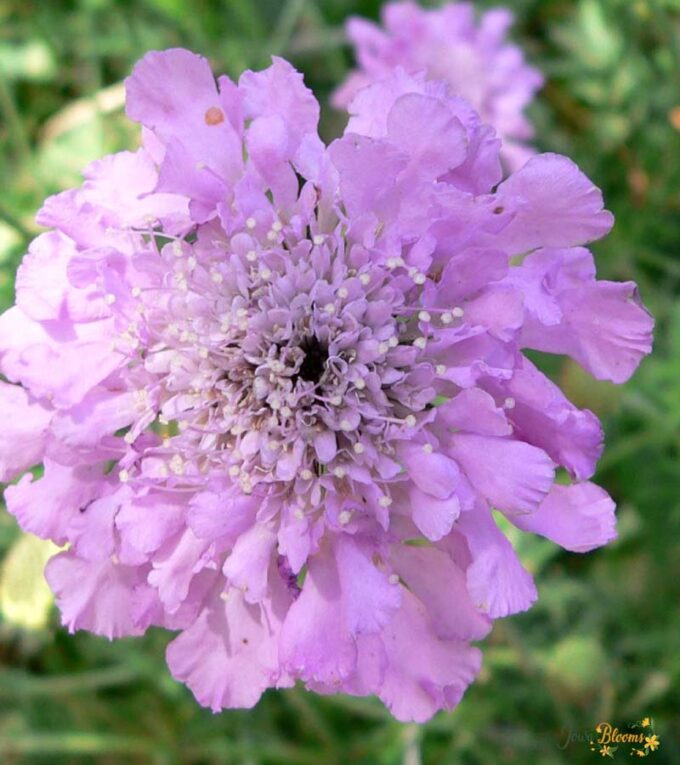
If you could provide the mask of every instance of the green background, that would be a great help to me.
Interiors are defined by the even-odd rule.
[[[156,763],[433,765],[460,763],[588,763],[603,759],[583,740],[602,719],[621,727],[650,715],[663,744],[653,756],[657,763],[680,763],[680,481],[677,476],[680,439],[680,195],[680,0],[518,0],[507,3],[517,14],[515,37],[548,79],[530,114],[537,127],[539,148],[567,153],[601,186],[618,222],[613,233],[595,247],[600,277],[636,280],[658,323],[654,352],[630,383],[621,387],[593,382],[572,363],[552,362],[550,371],[577,404],[593,409],[604,421],[608,446],[597,477],[619,503],[619,540],[587,556],[565,553],[541,538],[514,539],[525,564],[536,576],[541,599],[531,612],[498,622],[484,645],[484,671],[454,713],[441,714],[425,727],[394,722],[378,702],[345,697],[317,698],[301,689],[267,693],[255,710],[213,714],[198,707],[187,690],[170,679],[162,658],[169,635],[153,630],[144,638],[111,642],[85,634],[67,636],[53,610],[43,611],[36,594],[27,595],[26,612],[43,626],[28,631],[0,614],[0,763]],[[123,119],[120,82],[147,49],[182,45],[209,56],[215,70],[237,76],[244,68],[265,66],[271,53],[284,55],[300,68],[324,105],[322,132],[327,140],[339,134],[344,121],[327,106],[327,96],[352,63],[342,40],[342,22],[351,12],[375,17],[379,2],[355,0],[191,0],[43,0],[0,0],[0,307],[12,303],[14,271],[29,238],[37,231],[32,219],[43,197],[78,182],[81,166],[100,155],[136,144],[136,130]],[[14,521],[0,508],[0,550],[5,579],[38,586],[40,569],[16,545],[20,538]],[[631,757],[623,747],[614,756],[621,762]],[[570,731],[580,740],[564,745]]]

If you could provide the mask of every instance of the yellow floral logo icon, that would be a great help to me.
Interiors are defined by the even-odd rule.
[[[590,745],[591,751],[597,752],[603,757],[614,759],[615,753],[621,748],[628,751],[631,756],[646,757],[656,751],[660,746],[660,737],[655,733],[653,720],[650,716],[629,725],[627,731],[622,731],[608,722],[600,722],[595,729],[597,736],[596,740],[591,740]]]

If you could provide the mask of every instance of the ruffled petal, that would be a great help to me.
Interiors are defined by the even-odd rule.
[[[601,191],[568,158],[555,154],[543,154],[532,158],[498,187],[497,201],[501,207],[505,206],[516,211],[514,219],[493,241],[512,255],[521,254],[540,247],[566,247],[588,243],[599,239],[609,232],[613,224],[613,215],[604,209]]]
[[[302,591],[288,612],[281,636],[281,650],[282,660],[289,671],[308,681],[326,683],[341,682],[355,671],[357,659],[356,637],[361,634],[373,634],[386,624],[400,601],[399,587],[388,582],[387,576],[379,571],[353,541],[343,539],[336,542],[335,556],[317,555],[310,560]]]
[[[75,325],[61,321],[38,323],[31,320],[18,307],[13,307],[0,316],[0,369],[10,380],[22,383],[35,396],[40,398],[47,397],[56,408],[67,408],[80,402],[87,393],[124,362],[124,356],[111,348],[113,338],[111,323],[107,320]]]
[[[203,540],[197,539],[190,530],[186,529],[181,535],[170,541],[153,557],[152,568],[148,576],[148,582],[157,589],[160,598],[167,612],[172,614],[178,610],[186,598],[194,576],[204,569],[208,564],[205,555],[209,544]]]
[[[70,467],[61,465],[47,458],[44,461],[44,475],[36,480],[28,473],[17,484],[9,486],[5,489],[5,499],[8,511],[15,517],[23,530],[34,534],[44,539],[51,539],[61,545],[67,541],[69,525],[75,516],[86,508],[102,491],[105,484],[100,465]]]
[[[258,603],[268,595],[267,588],[268,573],[276,540],[276,534],[272,528],[264,524],[256,524],[251,529],[240,535],[233,549],[227,558],[222,570],[229,583],[243,592],[245,600],[249,603]]]
[[[97,561],[87,561],[77,557],[71,552],[57,554],[48,562],[45,572],[46,578],[55,595],[63,624],[72,632],[83,629],[111,639],[142,634],[143,630],[134,624],[132,616],[132,596],[136,587],[144,582],[139,569],[116,564],[107,558]]]
[[[616,538],[616,527],[615,504],[605,491],[593,483],[585,482],[567,486],[555,485],[536,512],[529,515],[509,517],[511,521],[520,529],[542,535],[570,551],[584,553],[606,544]]]
[[[424,608],[407,590],[403,597],[402,605],[383,633],[387,664],[384,681],[378,695],[398,720],[403,721],[425,722],[441,709],[451,709],[459,703],[465,690],[478,673],[481,665],[481,654],[479,650],[457,640],[442,640],[435,635]]]
[[[497,396],[508,404],[507,415],[514,425],[517,437],[542,449],[556,462],[564,466],[576,477],[582,480],[592,476],[603,448],[603,432],[598,419],[592,412],[576,408],[553,383],[525,358],[508,381],[489,380],[484,383]]]
[[[449,533],[460,512],[460,502],[457,496],[453,495],[445,499],[440,499],[415,487],[410,492],[409,499],[412,510],[412,518],[421,533],[428,539],[432,541],[437,541]]]
[[[40,462],[43,458],[46,446],[46,437],[52,416],[52,412],[40,402],[32,399],[23,388],[0,381],[0,420],[2,424],[0,431],[0,481],[9,481],[17,475]]]
[[[225,600],[218,599],[203,609],[193,624],[170,643],[165,654],[171,672],[176,679],[187,684],[200,704],[209,708],[216,713],[225,708],[249,708],[255,705],[266,688],[277,683],[280,677],[275,627],[260,606],[248,604],[238,590],[233,588],[225,592]]]
[[[537,598],[537,592],[531,576],[524,568],[515,553],[511,544],[497,526],[490,511],[483,508],[477,508],[461,515],[456,526],[464,536],[473,560],[466,570],[468,591],[476,608],[493,619],[501,618],[528,609]]]
[[[551,487],[554,479],[554,464],[544,451],[524,442],[498,438],[489,438],[470,434],[460,433],[454,435],[451,440],[450,454],[459,462],[469,480],[481,497],[495,508],[509,512],[530,512],[536,509]]]
[[[479,640],[486,636],[491,628],[491,620],[474,606],[468,592],[465,571],[457,565],[447,553],[434,547],[420,547],[399,545],[392,548],[392,556],[397,572],[408,588],[426,607],[435,632],[440,639]]]

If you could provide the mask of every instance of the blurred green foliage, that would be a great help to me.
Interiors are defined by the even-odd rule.
[[[85,634],[67,636],[51,611],[43,629],[28,631],[0,618],[0,763],[192,764],[429,765],[505,763],[591,763],[598,757],[584,741],[602,719],[620,727],[652,715],[663,745],[654,755],[658,763],[680,763],[680,482],[677,475],[680,440],[680,60],[680,0],[508,0],[517,17],[515,36],[549,80],[532,111],[540,148],[569,154],[601,186],[618,222],[613,234],[595,248],[601,277],[636,280],[658,323],[655,353],[624,388],[593,382],[573,364],[550,361],[549,368],[577,404],[595,410],[605,422],[608,446],[597,478],[619,502],[620,537],[612,546],[585,557],[563,552],[543,539],[516,538],[521,558],[537,577],[541,599],[531,612],[498,623],[486,642],[483,674],[454,713],[441,714],[426,726],[399,725],[374,700],[314,697],[301,689],[268,693],[256,709],[213,715],[197,706],[186,689],[171,680],[162,659],[169,636],[155,630],[144,638],[113,643]],[[245,68],[265,66],[270,54],[284,54],[298,66],[323,103],[352,62],[342,42],[342,22],[352,12],[375,18],[379,0],[0,0],[0,308],[12,303],[14,271],[29,238],[37,232],[32,218],[43,197],[78,182],[81,166],[104,153],[134,145],[137,133],[122,117],[122,80],[146,49],[183,45],[209,56],[215,69],[236,76]],[[19,539],[14,521],[0,509],[0,559]],[[321,125],[325,138],[341,132],[344,119],[326,107]],[[27,567],[12,576],[29,577],[31,556],[13,555]],[[30,615],[39,622],[37,595]]]

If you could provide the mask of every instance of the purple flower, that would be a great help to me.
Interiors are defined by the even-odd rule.
[[[533,127],[522,113],[544,81],[540,72],[526,63],[521,49],[507,41],[507,32],[513,21],[511,12],[502,8],[486,11],[476,22],[473,4],[468,2],[449,3],[438,9],[423,10],[415,3],[408,0],[388,3],[382,6],[382,21],[384,29],[373,23],[357,17],[350,19],[347,25],[347,35],[354,46],[359,68],[351,74],[333,96],[333,105],[343,109],[350,107],[356,94],[368,84],[391,77],[395,67],[401,67],[408,73],[425,72],[429,78],[448,82],[454,93],[466,99],[480,115],[483,121],[493,126],[503,141],[501,156],[510,170],[518,170],[535,152],[525,143],[534,136]]]
[[[214,80],[207,61],[183,49],[146,54],[127,82],[127,115],[143,125],[143,148],[107,157],[86,169],[84,185],[46,200],[38,221],[52,229],[35,239],[18,272],[16,305],[0,317],[2,435],[0,477],[6,481],[42,462],[42,477],[27,473],[4,492],[8,507],[24,530],[69,546],[50,561],[46,573],[67,627],[113,637],[141,634],[152,624],[180,631],[166,653],[171,672],[211,709],[254,705],[264,690],[301,681],[319,693],[377,694],[398,719],[422,721],[456,704],[480,668],[480,651],[469,643],[487,635],[493,619],[526,609],[536,597],[535,586],[493,518],[492,507],[522,529],[546,536],[569,550],[587,551],[614,538],[614,505],[605,492],[590,483],[603,435],[594,414],[578,409],[521,354],[525,347],[570,355],[597,378],[624,382],[650,348],[652,323],[632,285],[596,281],[592,257],[582,245],[604,235],[613,223],[599,192],[571,161],[555,155],[540,155],[502,183],[498,140],[462,99],[449,96],[446,85],[401,73],[360,93],[344,136],[326,148],[317,136],[318,105],[297,72],[281,58],[261,72]],[[569,486],[553,483],[558,464],[572,475]]]

